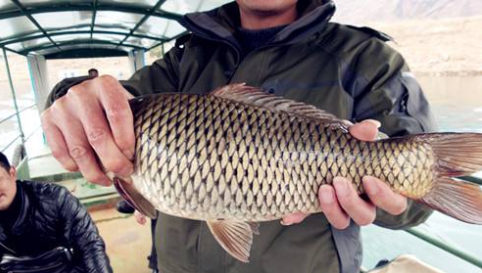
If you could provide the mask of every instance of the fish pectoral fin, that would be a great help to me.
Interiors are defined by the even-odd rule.
[[[257,227],[260,224],[254,223],[256,224],[229,220],[212,220],[206,222],[213,235],[220,245],[232,256],[240,261],[247,263],[249,260],[250,251],[253,240],[253,233],[259,234]]]
[[[146,199],[136,190],[131,182],[127,182],[123,179],[118,177],[113,178],[114,185],[117,190],[122,197],[134,208],[141,213],[148,217],[152,219],[156,219],[157,215],[156,210],[152,204]]]

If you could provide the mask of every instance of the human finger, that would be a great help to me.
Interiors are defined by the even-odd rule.
[[[87,180],[91,182],[103,185],[110,185],[111,183],[110,179],[101,170],[93,151],[88,141],[82,125],[78,119],[73,119],[66,115],[62,115],[57,118],[56,124],[64,137],[67,144],[67,148],[71,157],[76,163],[80,171]]]
[[[331,185],[322,185],[319,189],[318,196],[321,209],[325,216],[332,226],[338,229],[344,229],[348,227],[350,222],[350,218],[343,210],[339,204],[333,188]]]
[[[359,140],[366,141],[375,141],[378,133],[378,128],[382,125],[378,121],[370,119],[368,119],[361,122],[355,124],[349,127],[350,134]]]
[[[77,93],[72,94],[76,96],[73,100],[78,106],[76,112],[84,129],[88,142],[95,151],[105,170],[124,176],[129,176],[133,171],[133,163],[123,154],[114,141],[108,124],[101,106],[96,100],[95,97],[87,96]]]
[[[142,225],[145,225],[146,223],[146,218],[143,214],[136,210],[134,213],[135,218],[138,223]]]
[[[281,220],[281,224],[287,226],[299,223],[303,221],[309,214],[298,212],[299,213],[294,213],[286,216]]]
[[[108,76],[102,76],[101,78],[103,81],[99,83],[103,87],[95,90],[99,90],[99,98],[110,126],[114,141],[123,154],[129,159],[132,159],[134,152],[135,139],[133,121],[133,115],[129,105],[128,99],[133,96],[125,90],[121,84],[115,78]]]
[[[333,184],[335,189],[335,193],[338,201],[340,205],[349,217],[356,223],[361,226],[369,225],[375,220],[376,216],[376,208],[374,204],[361,198],[357,193],[351,182],[348,179],[340,177],[334,177]]]
[[[402,213],[406,210],[407,206],[407,198],[401,195],[394,192],[387,184],[380,180],[374,177],[370,176],[366,176],[362,178],[363,184],[365,191],[370,199],[376,206],[389,213],[393,215],[398,215]]]
[[[53,156],[61,164],[63,168],[69,171],[78,171],[78,167],[77,165],[68,152],[67,145],[63,136],[61,132],[57,127],[52,121],[52,119],[49,108],[43,112],[41,116],[41,120],[42,128],[50,148]]]

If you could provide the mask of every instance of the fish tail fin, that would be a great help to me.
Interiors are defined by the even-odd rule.
[[[482,224],[482,190],[480,186],[476,184],[453,179],[451,177],[467,175],[482,170],[482,134],[474,133],[433,133],[413,136],[419,141],[424,142],[431,146],[435,159],[435,174],[434,185],[430,192],[419,201],[436,210],[455,218],[465,222],[477,224]]]
[[[434,185],[430,192],[418,201],[434,209],[464,222],[475,224],[482,224],[482,190],[480,186],[476,184],[462,181],[455,180],[446,177],[444,178],[438,178],[434,183]]]
[[[414,136],[419,141],[423,141],[431,146],[436,160],[436,172],[439,177],[451,177],[468,175],[482,170],[482,134],[478,133],[434,133]]]

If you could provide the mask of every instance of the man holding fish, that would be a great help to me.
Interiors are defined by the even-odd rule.
[[[385,44],[388,36],[371,29],[345,26],[329,22],[335,8],[333,1],[301,0],[239,0],[209,12],[188,14],[181,22],[192,34],[181,37],[164,58],[137,72],[130,80],[121,83],[107,74],[91,80],[61,86],[50,95],[49,107],[42,115],[43,126],[53,154],[68,171],[81,171],[85,178],[97,184],[110,185],[112,180],[105,173],[115,173],[120,191],[148,216],[154,208],[160,210],[156,232],[159,272],[358,272],[361,261],[360,226],[374,223],[387,228],[398,229],[420,224],[430,215],[429,209],[396,193],[383,181],[371,175],[360,176],[360,188],[352,187],[351,175],[323,176],[325,182],[317,184],[316,210],[291,210],[279,220],[274,220],[279,211],[264,211],[238,222],[234,219],[201,217],[201,211],[191,214],[177,207],[176,202],[195,203],[192,198],[185,199],[186,192],[193,191],[188,184],[198,176],[218,177],[230,172],[228,167],[217,171],[215,163],[208,173],[196,168],[192,177],[184,180],[170,169],[161,180],[140,178],[139,172],[148,173],[155,168],[150,165],[143,172],[142,157],[159,167],[159,172],[152,171],[152,178],[162,176],[162,166],[183,165],[193,168],[191,163],[211,154],[196,153],[190,158],[191,149],[183,147],[184,154],[170,154],[163,159],[169,149],[152,140],[153,135],[143,135],[144,124],[137,124],[141,115],[150,119],[162,119],[160,114],[164,109],[146,102],[151,108],[144,108],[136,115],[136,103],[128,100],[138,96],[156,93],[178,93],[176,97],[168,96],[159,103],[179,105],[188,100],[187,108],[197,101],[186,94],[207,94],[224,85],[238,83],[261,87],[267,95],[239,84],[219,90],[208,96],[201,97],[208,105],[218,105],[270,115],[271,111],[294,121],[301,116],[313,119],[332,120],[329,115],[292,101],[307,103],[341,118],[356,123],[345,130],[359,141],[375,141],[379,128],[390,136],[399,136],[436,130],[425,97],[401,56]],[[230,142],[243,141],[230,134],[236,131],[234,123],[230,132],[219,133],[221,141],[214,143],[207,138],[193,140],[192,146],[204,141],[216,146],[221,161],[232,146]],[[183,181],[183,187],[173,183],[177,196],[166,198],[175,205],[157,204],[156,194],[151,194],[164,180]],[[207,189],[227,186],[216,180],[213,185],[207,178],[200,180],[202,192],[194,192],[195,200],[214,194]],[[171,125],[177,128],[204,113],[200,111]],[[245,182],[251,177],[250,170],[255,164],[247,157]],[[162,134],[161,124],[153,124],[148,130]],[[221,206],[214,214],[220,216],[231,208]],[[182,112],[164,119],[168,123],[186,113]],[[246,184],[247,191],[257,189],[257,182]],[[185,137],[182,131],[170,136],[173,140]],[[278,186],[286,182],[287,190],[292,184],[283,176]],[[267,143],[270,133],[268,128],[261,142]],[[241,202],[251,202],[249,195],[240,196]],[[338,130],[346,127],[339,122],[333,121]],[[154,188],[139,186],[139,179]],[[230,180],[225,182],[230,188],[238,185]],[[191,145],[188,135],[181,145]],[[259,225],[251,222],[265,215]],[[207,203],[222,204],[212,199],[204,199]],[[245,160],[241,158],[229,158],[229,162]],[[193,204],[191,213],[202,205]],[[266,106],[252,98],[262,98]],[[154,151],[144,147],[159,145]],[[263,146],[258,143],[245,149]],[[289,99],[276,101],[275,96]],[[235,107],[225,101],[236,101]],[[247,118],[240,112],[240,121]],[[220,116],[228,110],[215,112]],[[243,206],[233,208],[239,213]],[[278,105],[288,105],[281,111]],[[220,122],[206,118],[205,122]],[[242,185],[242,179],[232,179]],[[228,195],[223,202],[232,201]],[[358,195],[364,191],[367,198]],[[287,112],[294,109],[293,117]],[[272,201],[260,200],[264,204]]]

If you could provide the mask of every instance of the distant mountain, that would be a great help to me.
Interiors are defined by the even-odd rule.
[[[334,18],[334,21],[350,24],[362,24],[367,22],[384,21],[395,21],[415,19],[434,19],[460,17],[478,16],[482,16],[482,0],[334,0],[337,7],[337,11]]]

